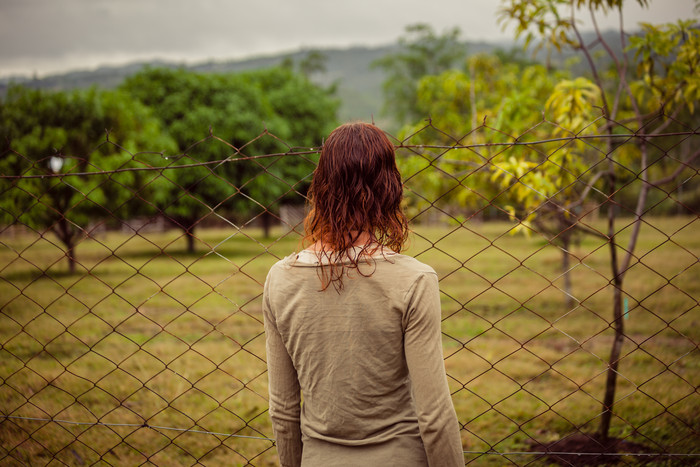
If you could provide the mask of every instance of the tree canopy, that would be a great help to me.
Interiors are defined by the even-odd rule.
[[[308,147],[320,145],[323,137],[336,122],[337,102],[330,92],[311,83],[306,76],[284,67],[235,74],[201,74],[185,70],[148,69],[126,80],[122,89],[153,110],[168,133],[177,143],[179,154],[169,159],[168,165],[196,164],[219,161],[220,163],[181,170],[165,170],[156,201],[157,206],[190,237],[188,249],[193,250],[193,228],[210,214],[224,216],[240,222],[260,216],[264,222],[269,221],[269,212],[290,193],[305,191],[306,185],[288,181],[306,179],[313,169],[313,163],[301,157],[271,157],[264,159],[246,159],[256,155],[285,154],[294,146]]]
[[[302,202],[313,167],[314,147],[320,146],[323,137],[335,124],[338,104],[331,91],[315,85],[304,75],[282,67],[237,74],[202,74],[185,70],[147,69],[129,78],[116,91],[84,90],[53,92],[12,85],[0,105],[1,174],[25,177],[0,180],[0,224],[20,223],[39,231],[52,230],[66,247],[71,272],[75,267],[75,247],[96,223],[113,225],[136,216],[163,214],[188,234],[188,249],[194,250],[193,229],[211,214],[236,224],[260,218],[266,226],[287,199]],[[289,154],[303,147],[308,155]]]
[[[391,54],[374,62],[373,66],[381,68],[388,74],[383,85],[385,100],[385,111],[390,114],[401,124],[414,121],[426,117],[416,105],[417,89],[418,82],[425,76],[436,75],[459,66],[466,56],[466,46],[459,40],[460,32],[459,28],[452,28],[438,35],[428,24],[418,23],[406,27],[405,34],[399,38],[399,52]]]
[[[66,93],[35,90],[13,85],[0,105],[0,139],[3,145],[0,172],[7,175],[21,175],[35,178],[7,179],[0,182],[0,221],[4,224],[21,223],[33,229],[53,231],[66,248],[71,272],[75,267],[75,247],[90,224],[101,222],[114,223],[126,217],[148,211],[148,204],[134,202],[135,193],[145,197],[142,171],[126,171],[105,175],[98,172],[116,170],[131,164],[135,153],[157,147],[163,150],[175,150],[174,142],[163,134],[159,120],[154,117],[148,108],[119,91],[80,90]],[[109,143],[107,139],[120,141],[118,145]]]

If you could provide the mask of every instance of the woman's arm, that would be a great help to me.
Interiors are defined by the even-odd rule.
[[[453,467],[464,466],[463,451],[457,418],[450,395],[445,371],[441,341],[441,317],[439,291],[437,275],[433,273],[425,273],[415,281],[407,296],[407,322],[405,330],[404,347],[421,434],[430,466]]]
[[[263,295],[263,312],[266,336],[266,346],[269,387],[269,412],[275,436],[281,467],[297,467],[301,465],[302,447],[300,424],[300,388],[296,371],[278,330],[274,316],[270,307],[269,297],[268,276]]]

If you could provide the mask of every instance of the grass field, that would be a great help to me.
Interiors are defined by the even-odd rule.
[[[220,465],[277,465],[267,409],[267,380],[260,296],[266,272],[277,259],[298,248],[298,237],[277,233],[267,240],[255,229],[243,230],[199,230],[198,255],[185,254],[185,240],[178,231],[130,236],[112,231],[78,245],[79,272],[69,276],[63,252],[53,238],[29,234],[0,236],[0,407],[5,418],[0,421],[0,462],[4,465],[91,464]],[[508,223],[467,224],[463,227],[417,228],[408,253],[436,268],[441,279],[445,357],[454,403],[461,423],[466,460],[474,465],[502,465],[509,462],[499,455],[481,455],[484,451],[523,452],[535,441],[550,442],[575,431],[594,432],[598,427],[611,334],[612,300],[608,245],[601,239],[585,236],[573,251],[573,293],[579,305],[567,309],[561,287],[561,252],[541,238],[507,235]],[[700,263],[700,239],[696,217],[646,218],[632,266],[625,279],[626,331],[611,434],[670,453],[700,453],[700,350]],[[505,457],[518,465],[536,461],[536,455],[514,454]],[[631,229],[622,229],[622,241]]]

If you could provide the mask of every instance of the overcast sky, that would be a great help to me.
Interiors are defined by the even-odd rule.
[[[401,35],[406,25],[419,22],[430,23],[438,32],[455,26],[460,27],[463,39],[493,41],[512,38],[512,32],[502,30],[497,21],[497,12],[501,0],[173,0],[0,0],[0,76],[17,75],[43,75],[75,69],[89,69],[100,65],[121,64],[131,61],[157,58],[188,63],[213,59],[241,58],[308,48],[343,47],[357,45],[373,46],[391,43]],[[650,8],[644,10],[633,0],[626,0],[625,24],[632,26],[641,21],[660,23],[693,16],[694,0],[652,0]],[[616,14],[600,22],[609,27],[617,25]]]

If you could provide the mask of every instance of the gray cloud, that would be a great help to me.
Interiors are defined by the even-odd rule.
[[[309,47],[328,47],[384,44],[396,40],[408,23],[427,22],[439,30],[459,26],[467,40],[492,40],[511,38],[511,33],[502,31],[496,20],[497,0],[406,0],[399,2],[384,0],[325,1],[319,0],[93,0],[0,0],[0,75],[44,73],[79,67],[93,67],[101,64],[122,63],[135,59],[161,58],[180,61],[237,58]],[[656,22],[690,16],[694,0],[652,1],[652,10],[641,10],[635,1],[628,24],[643,20]],[[614,25],[617,20],[610,18],[609,24]]]

